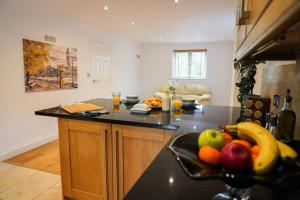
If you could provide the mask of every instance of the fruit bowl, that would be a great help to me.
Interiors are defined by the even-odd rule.
[[[200,133],[183,133],[175,138],[169,145],[168,148],[172,151],[176,158],[179,164],[187,176],[191,178],[196,180],[219,179],[223,180],[227,184],[233,187],[238,188],[245,188],[250,187],[256,184],[260,184],[269,187],[279,189],[290,192],[300,194],[300,163],[299,159],[291,163],[287,163],[279,161],[274,168],[271,173],[264,175],[255,175],[252,171],[248,171],[241,173],[229,173],[220,167],[211,166],[203,162],[198,159],[198,148],[197,139]],[[291,141],[287,144],[294,148],[299,154],[300,150],[300,141]],[[237,135],[232,134],[233,138]]]

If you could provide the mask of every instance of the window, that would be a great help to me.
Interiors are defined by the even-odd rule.
[[[174,50],[173,61],[172,79],[206,79],[206,50]]]

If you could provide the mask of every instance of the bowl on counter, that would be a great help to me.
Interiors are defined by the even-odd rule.
[[[127,95],[126,98],[128,100],[134,100],[132,99],[137,100],[139,99],[139,96],[137,95]]]
[[[193,107],[195,104],[195,100],[193,99],[182,99],[183,106],[186,107]]]
[[[127,95],[126,98],[126,102],[129,103],[133,104],[138,103],[140,102],[139,97],[138,95]]]

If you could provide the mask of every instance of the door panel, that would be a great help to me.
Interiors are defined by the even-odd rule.
[[[70,148],[71,173],[72,181],[71,179],[72,189],[83,191],[98,195],[103,195],[105,187],[103,187],[105,184],[105,157],[102,155],[105,155],[105,145],[103,145],[105,142],[104,133],[99,134],[101,131],[100,129],[98,133],[93,133],[77,131],[69,130]]]
[[[123,126],[123,132],[119,136],[119,141],[122,141],[122,146],[119,146],[120,155],[121,159],[118,159],[122,162],[123,168],[123,191],[124,197],[138,179],[160,151],[164,145],[164,130],[159,129],[143,128],[137,127]]]
[[[109,45],[94,43],[92,45],[92,68],[91,72],[92,86],[92,96],[95,98],[99,97],[106,98],[111,97],[111,91],[112,93],[111,84],[111,48]]]
[[[110,199],[108,177],[110,177],[110,172],[107,168],[108,164],[109,148],[109,137],[110,128],[106,124],[82,121],[77,120],[59,119],[59,135],[61,167],[61,172],[63,192],[64,197],[68,197],[72,199],[89,200],[99,200]]]
[[[246,37],[246,26],[244,22],[243,24],[237,25],[236,26],[236,31],[235,29],[236,35],[235,33],[236,40],[235,38],[236,44],[236,46],[235,47],[237,51],[245,39]],[[242,2],[243,2],[242,4],[243,8],[242,6],[241,10],[246,11],[248,11],[248,0],[238,0]]]
[[[166,131],[162,129],[148,128],[129,126],[113,125],[112,127],[113,137],[116,145],[115,152],[115,165],[118,169],[115,173],[117,178],[115,181],[115,193],[118,200],[122,199],[133,186],[140,177],[148,167],[170,138],[175,131]]]
[[[246,34],[248,35],[252,29],[255,25],[255,24],[259,19],[263,12],[267,7],[271,1],[272,0],[248,0],[248,4],[247,9],[248,10],[250,14],[249,13],[249,18],[247,21],[247,27]]]

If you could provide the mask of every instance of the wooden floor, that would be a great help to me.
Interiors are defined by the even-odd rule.
[[[58,140],[54,141],[36,148],[19,155],[16,156],[5,161],[7,163],[36,170],[43,171],[59,175],[60,173],[59,153]]]

